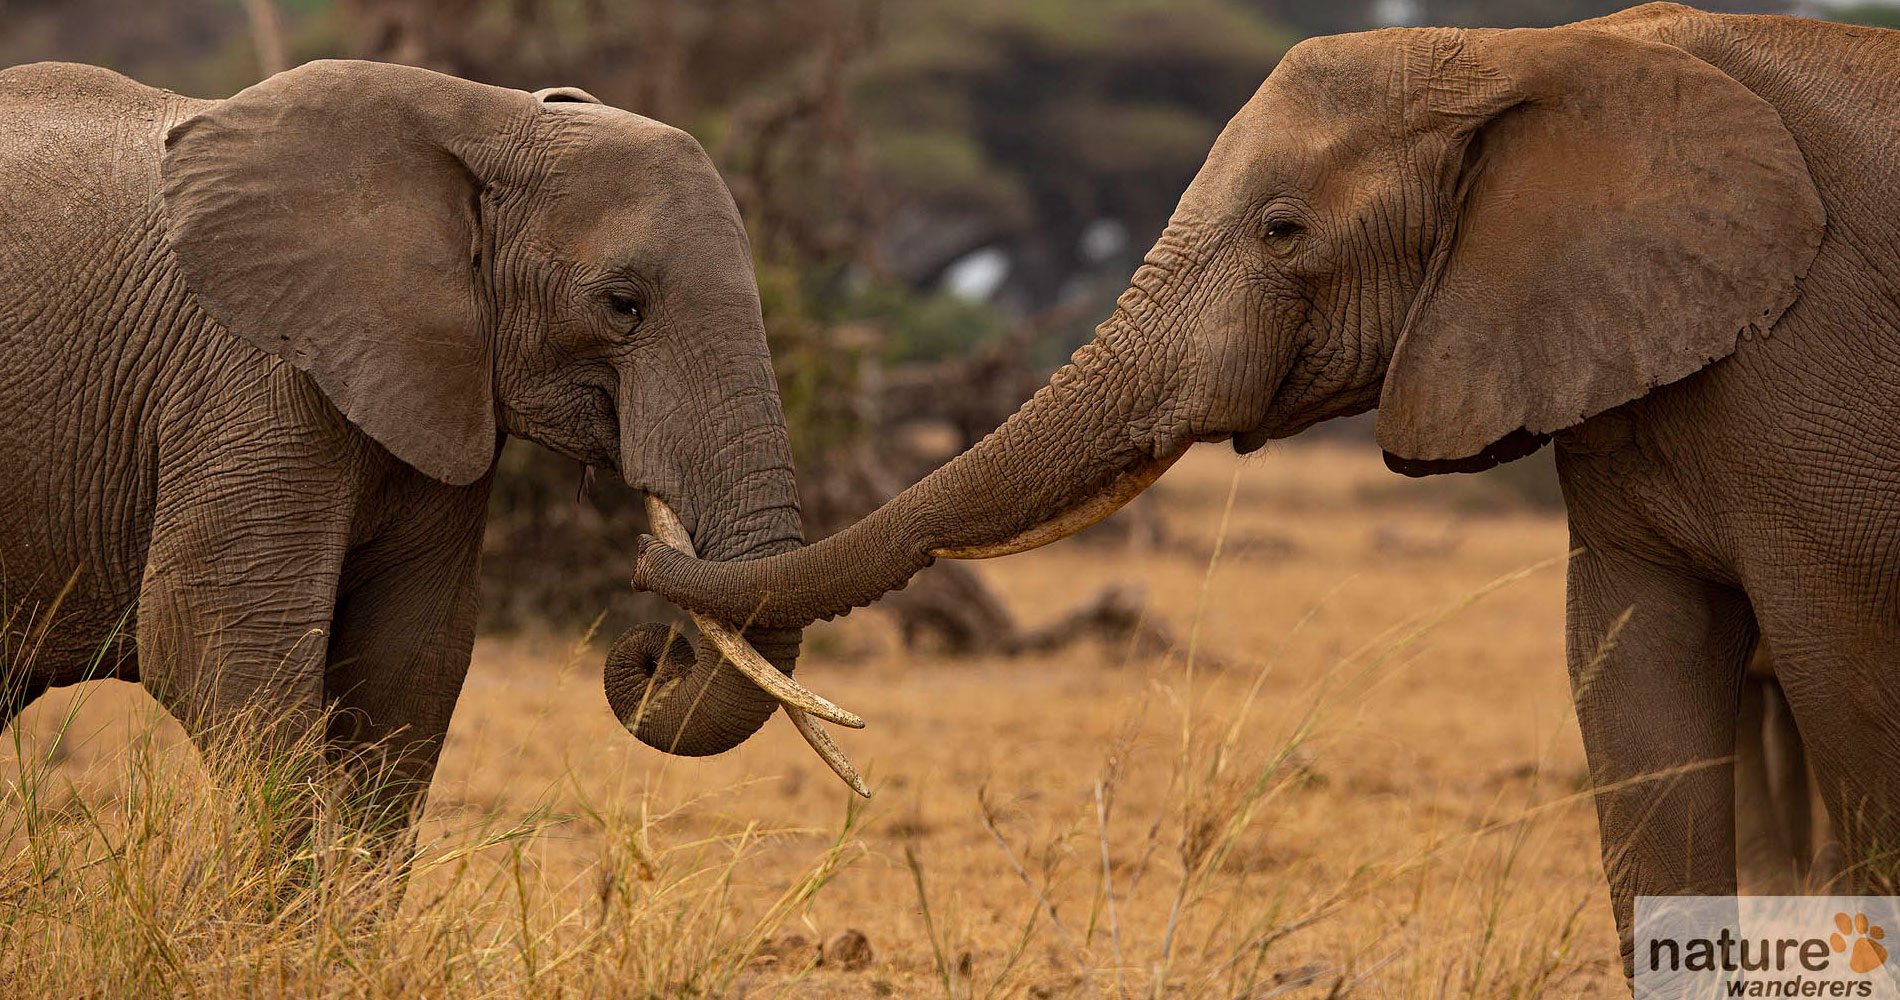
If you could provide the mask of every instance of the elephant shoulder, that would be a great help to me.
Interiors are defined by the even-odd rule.
[[[145,213],[155,201],[164,132],[171,124],[207,104],[139,83],[110,70],[88,65],[47,62],[0,69],[0,132],[9,138],[0,148],[0,230],[0,244],[36,233],[45,238],[56,220],[66,220],[60,228],[116,226]]]
[[[138,82],[106,68],[76,63],[41,62],[0,69],[0,131],[26,142],[12,145],[14,152],[24,154],[25,147],[51,143],[115,159],[127,154],[157,156],[165,129],[213,102],[188,98]],[[38,147],[32,155],[43,156],[48,150]]]
[[[0,69],[0,98],[10,108],[21,111],[32,109],[44,114],[59,111],[76,114],[110,112],[137,114],[142,111],[161,112],[167,102],[179,99],[169,92],[142,84],[112,70],[90,65],[58,62],[40,62]]]
[[[0,315],[70,316],[74,268],[111,268],[150,252],[157,229],[163,132],[175,121],[192,113],[203,104],[146,86],[103,68],[73,64],[39,63],[0,70],[0,188],[0,258],[10,261],[8,280],[0,290]]]

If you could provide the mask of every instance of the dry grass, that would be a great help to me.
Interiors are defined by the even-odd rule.
[[[422,854],[399,911],[379,921],[360,918],[392,881],[341,835],[320,836],[314,881],[267,863],[248,814],[283,791],[257,775],[231,774],[215,785],[140,691],[121,683],[53,693],[27,712],[0,764],[0,993],[48,998],[78,995],[1228,997],[1304,996],[1459,997],[1624,995],[1562,663],[1562,519],[1466,503],[1472,484],[1398,481],[1367,451],[1311,445],[1245,461],[1201,448],[1164,481],[1163,508],[1204,554],[1110,552],[1073,542],[981,567],[1032,624],[1112,581],[1142,581],[1154,615],[1195,647],[1152,662],[1107,648],[993,663],[904,657],[876,615],[862,612],[814,634],[801,679],[871,721],[840,738],[878,792],[862,812],[780,718],[738,752],[703,762],[662,758],[617,730],[599,690],[597,652],[569,655],[575,637],[482,641],[421,831]],[[817,945],[850,928],[864,932],[876,954],[868,969],[818,963]]]

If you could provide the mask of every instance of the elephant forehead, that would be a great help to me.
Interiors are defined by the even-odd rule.
[[[1394,174],[1406,164],[1417,162],[1416,150],[1435,148],[1440,130],[1431,110],[1445,102],[1447,92],[1484,82],[1468,79],[1473,62],[1466,50],[1469,33],[1452,29],[1389,29],[1307,40],[1294,47],[1220,135],[1195,183],[1195,196],[1204,199],[1203,209],[1217,205],[1244,209],[1277,196],[1293,196],[1317,202],[1357,204],[1405,179]]]
[[[548,177],[540,220],[546,240],[554,245],[568,247],[584,259],[604,267],[648,268],[659,265],[724,264],[750,260],[744,226],[728,189],[699,144],[685,132],[617,109],[575,106],[583,109]]]
[[[1256,100],[1267,99],[1279,104],[1291,102],[1327,118],[1350,117],[1376,109],[1382,116],[1405,76],[1403,52],[1410,47],[1407,32],[1384,31],[1310,38],[1292,47],[1256,93]]]
[[[1372,113],[1350,116],[1335,115],[1329,108],[1269,84],[1223,129],[1193,186],[1196,194],[1216,203],[1242,210],[1264,199],[1291,195],[1314,199],[1323,198],[1327,189],[1358,186],[1354,178],[1369,172],[1381,176],[1390,172],[1395,161],[1390,151],[1398,138],[1389,127],[1369,128],[1362,121]],[[1388,119],[1396,118],[1391,100],[1381,101],[1379,108]]]
[[[1273,95],[1278,102],[1300,106],[1326,119],[1351,121],[1363,129],[1402,129],[1435,106],[1494,86],[1498,82],[1471,53],[1470,43],[1496,32],[1441,28],[1397,28],[1308,39],[1291,48],[1255,96]]]

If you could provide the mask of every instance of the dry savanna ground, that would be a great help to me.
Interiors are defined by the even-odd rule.
[[[1087,644],[1047,657],[967,661],[899,652],[887,622],[866,611],[812,631],[800,679],[868,719],[869,729],[838,735],[877,791],[860,807],[779,717],[743,748],[711,760],[668,759],[635,743],[610,717],[599,689],[600,652],[567,635],[482,640],[435,784],[411,881],[396,913],[364,918],[393,882],[344,836],[274,866],[255,829],[288,778],[237,770],[215,785],[141,691],[118,682],[56,692],[30,709],[0,755],[0,992],[36,997],[137,995],[1043,997],[1618,996],[1623,990],[1562,659],[1562,516],[1500,501],[1495,481],[1399,479],[1369,449],[1313,443],[1244,458],[1204,445],[1165,478],[1156,501],[1175,538],[1165,546],[1114,548],[1077,540],[979,567],[1026,624],[1052,619],[1108,583],[1144,586],[1150,618],[1179,640],[1169,655]]]

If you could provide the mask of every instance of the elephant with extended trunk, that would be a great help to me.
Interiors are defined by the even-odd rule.
[[[1758,633],[1768,647],[1860,886],[1890,881],[1900,820],[1900,342],[1900,34],[1799,19],[1711,15],[1668,4],[1561,28],[1500,31],[1405,29],[1313,40],[1295,47],[1227,127],[1098,336],[996,432],[854,526],[809,548],[746,563],[697,562],[647,539],[635,581],[697,611],[789,627],[870,601],[934,558],[998,555],[1059,538],[1113,509],[1197,441],[1231,440],[1243,453],[1326,419],[1378,407],[1378,438],[1393,469],[1413,475],[1482,469],[1554,443],[1577,554],[1569,569],[1569,659],[1578,713],[1595,783],[1605,864],[1627,957],[1633,900],[1640,894],[1728,894],[1735,888],[1732,761],[1740,680]]]
[[[532,95],[391,64],[321,61],[278,75],[223,101],[189,100],[93,67],[40,63],[0,73],[0,568],[12,622],[34,622],[36,654],[0,664],[0,727],[46,688],[101,675],[141,681],[200,741],[247,712],[290,728],[326,717],[334,747],[380,745],[393,770],[364,821],[404,827],[432,772],[471,657],[483,521],[496,457],[507,435],[520,435],[667,500],[709,558],[768,557],[800,543],[796,490],[745,232],[730,194],[699,145],[683,132],[562,89]],[[661,679],[633,727],[642,741],[679,754],[716,754],[746,739],[778,704],[710,651],[677,644],[645,667]],[[800,633],[761,626],[748,635],[777,669],[792,670]]]

